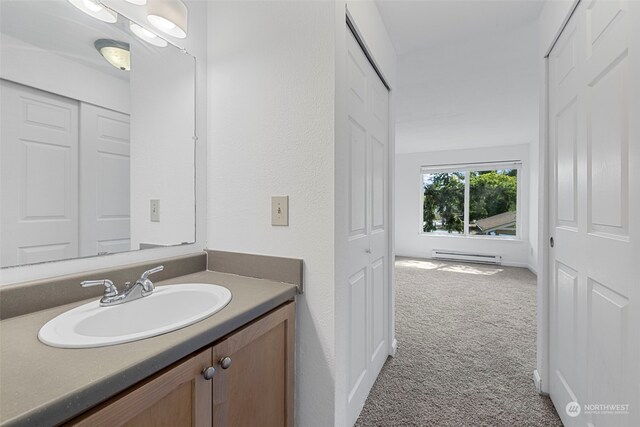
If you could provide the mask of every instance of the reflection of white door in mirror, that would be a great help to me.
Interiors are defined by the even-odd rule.
[[[88,256],[126,251],[130,250],[130,124],[129,115],[89,104],[81,103],[80,108],[80,220],[80,256]]]
[[[129,116],[125,114],[81,102],[36,89],[2,80],[2,227],[1,266],[19,265],[130,250],[130,165]]]
[[[0,265],[7,266],[76,257],[78,253],[78,102],[56,95],[1,80],[1,143],[2,192]]]

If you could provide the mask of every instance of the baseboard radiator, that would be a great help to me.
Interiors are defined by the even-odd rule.
[[[455,261],[462,261],[467,262],[487,264],[500,265],[502,261],[502,257],[499,255],[491,255],[463,252],[433,249],[432,252],[432,259]]]

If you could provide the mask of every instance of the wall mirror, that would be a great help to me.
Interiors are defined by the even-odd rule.
[[[150,32],[147,24],[134,22],[106,8],[111,17],[105,22],[88,15],[73,5],[73,1],[92,7],[98,6],[88,0],[49,0],[41,1],[1,0],[0,5],[0,187],[0,267],[7,267],[190,243],[195,242],[195,58]]]

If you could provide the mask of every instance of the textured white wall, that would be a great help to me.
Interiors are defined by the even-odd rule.
[[[396,253],[400,256],[430,258],[432,249],[441,249],[501,255],[506,265],[527,267],[530,248],[529,233],[529,144],[464,150],[440,151],[404,154],[397,154],[396,159]],[[519,211],[521,215],[520,236],[518,240],[497,239],[457,236],[436,236],[420,233],[422,205],[422,183],[420,178],[421,166],[463,163],[496,162],[505,160],[522,160],[519,200]]]
[[[334,159],[334,60],[335,2],[240,2],[230,1],[209,3],[209,76],[208,246],[213,249],[304,258],[305,294],[298,298],[297,313],[296,417],[298,426],[333,426],[335,377],[334,270]],[[270,200],[271,195],[289,195],[289,227],[271,227]]]
[[[215,249],[304,258],[305,294],[298,298],[296,404],[297,425],[306,426],[344,425],[344,369],[337,362],[345,359],[348,346],[337,337],[343,329],[336,279],[336,257],[341,253],[334,237],[343,214],[336,200],[336,187],[344,186],[345,178],[335,170],[336,145],[341,141],[346,100],[337,94],[346,87],[346,44],[345,2],[308,1],[302,2],[228,2],[212,2],[209,7],[209,66],[208,247]],[[349,2],[349,7],[377,61],[389,79],[395,78],[395,56],[374,3]],[[270,222],[270,199],[271,195],[290,195],[290,227],[271,227]]]

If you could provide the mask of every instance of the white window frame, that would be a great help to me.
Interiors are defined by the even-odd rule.
[[[521,204],[522,173],[523,165],[521,160],[510,160],[506,161],[479,163],[469,163],[421,166],[419,175],[420,179],[420,221],[419,234],[423,236],[432,237],[455,238],[489,239],[510,240],[521,240],[522,215]],[[469,235],[469,213],[470,191],[470,172],[475,171],[501,170],[504,169],[517,169],[516,218],[516,232],[515,236],[485,235]],[[465,172],[465,180],[464,209],[464,224],[463,233],[457,234],[450,233],[444,234],[438,234],[431,232],[425,232],[423,229],[424,215],[423,211],[424,183],[424,174],[446,173],[450,172]]]

